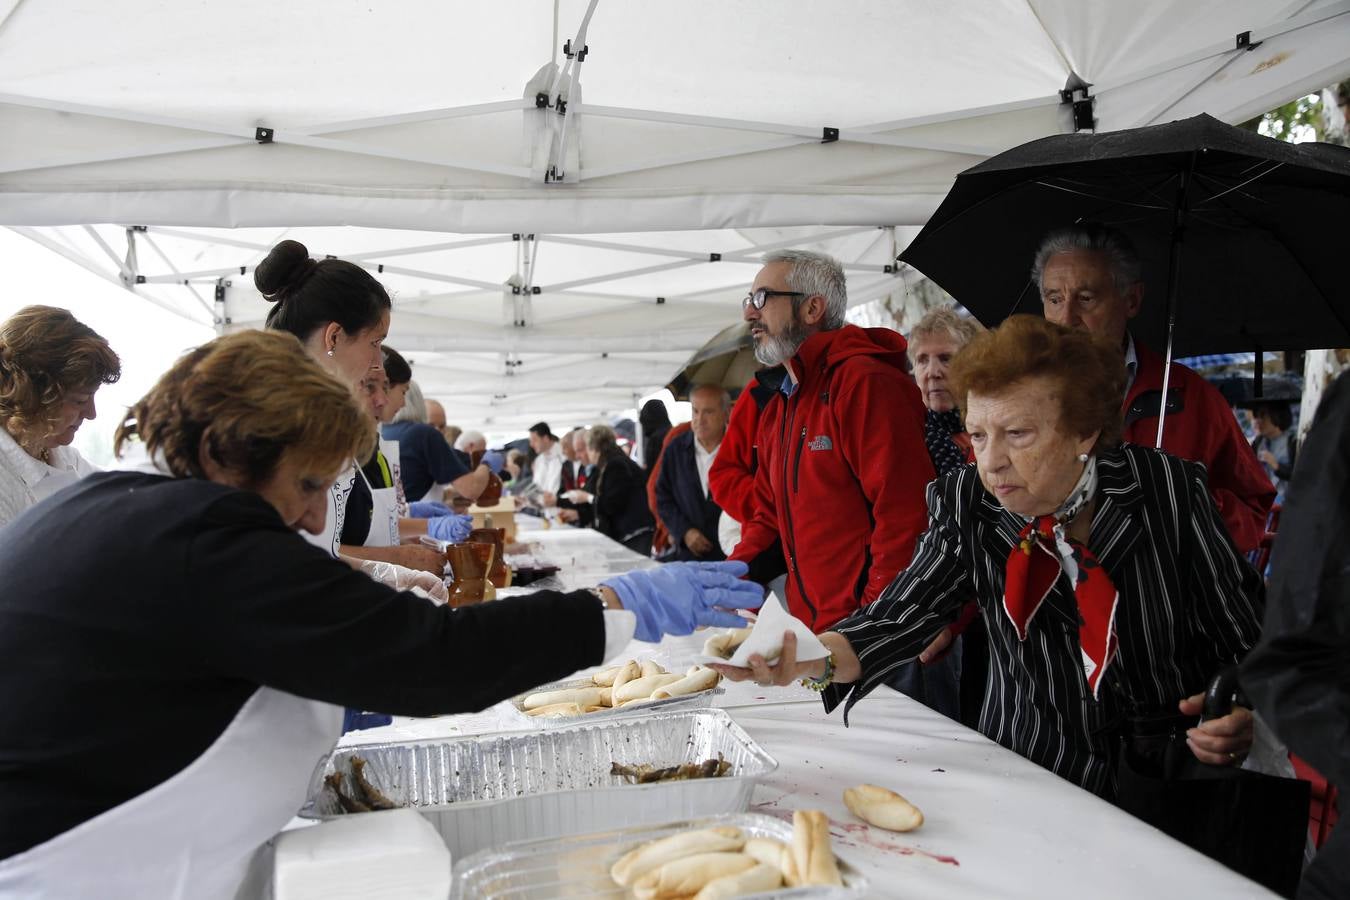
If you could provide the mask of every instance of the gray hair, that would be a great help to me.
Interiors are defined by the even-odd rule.
[[[785,262],[791,264],[786,280],[790,289],[808,295],[820,294],[826,300],[826,309],[821,322],[821,330],[834,330],[844,326],[847,307],[846,278],[841,264],[830,255],[811,251],[786,249],[773,251],[763,257],[764,265]],[[805,298],[794,298],[793,306],[795,310]]]
[[[1040,293],[1042,289],[1042,278],[1045,265],[1053,255],[1078,250],[1099,252],[1105,255],[1117,290],[1122,294],[1143,281],[1141,261],[1133,244],[1124,233],[1112,227],[1096,223],[1079,223],[1056,229],[1046,235],[1035,255],[1030,277]]]
[[[409,381],[404,405],[394,417],[391,422],[411,421],[426,424],[428,419],[425,401],[421,390],[416,381]]]
[[[908,353],[913,364],[914,347],[935,335],[945,335],[958,345],[958,349],[970,341],[982,328],[972,318],[960,316],[951,307],[938,307],[929,310],[912,329],[908,338]]]
[[[482,432],[471,430],[462,432],[455,441],[455,449],[462,449],[470,443],[481,442],[486,444],[486,439]]]
[[[731,405],[731,400],[729,392],[720,385],[713,383],[697,383],[690,387],[688,391],[688,396],[691,401],[695,393],[702,391],[713,391],[718,392],[724,412],[729,412]]]

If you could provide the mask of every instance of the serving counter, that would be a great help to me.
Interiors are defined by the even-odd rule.
[[[804,688],[764,688],[750,683],[728,684],[715,702],[779,762],[778,769],[757,785],[750,810],[790,820],[794,809],[821,809],[829,816],[836,851],[870,879],[869,897],[983,899],[992,898],[1117,898],[1274,897],[1271,893],[1003,747],[884,686],[854,708],[847,729],[838,713],[826,717],[818,697]],[[596,532],[530,523],[520,537],[538,546],[536,555],[562,567],[555,584],[566,589],[589,586],[606,576],[651,563]],[[390,726],[346,734],[342,745],[433,739],[531,727],[501,705],[477,714],[420,719],[396,718]],[[866,782],[884,785],[904,795],[924,812],[925,824],[913,833],[897,834],[866,825],[847,811],[841,798],[845,788]],[[632,642],[624,657],[656,657],[673,669],[699,655],[704,634],[665,639],[660,645]]]

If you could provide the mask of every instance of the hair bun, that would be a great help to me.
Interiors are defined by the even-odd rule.
[[[254,277],[255,285],[263,296],[272,301],[281,299],[280,295],[300,282],[316,264],[310,257],[308,249],[300,242],[293,240],[283,240],[273,248],[255,270]]]

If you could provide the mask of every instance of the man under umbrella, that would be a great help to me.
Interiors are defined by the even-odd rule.
[[[1040,293],[1046,319],[1108,338],[1122,349],[1127,369],[1124,441],[1154,447],[1162,401],[1164,360],[1129,334],[1129,321],[1139,313],[1143,300],[1143,270],[1133,245],[1122,232],[1102,225],[1084,224],[1054,230],[1042,242],[1033,262],[1032,279]],[[1257,549],[1276,493],[1221,394],[1198,374],[1174,361],[1171,372],[1161,449],[1206,466],[1211,493],[1236,546],[1245,553]]]

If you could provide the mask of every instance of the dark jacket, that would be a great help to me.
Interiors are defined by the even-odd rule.
[[[758,460],[754,518],[746,524],[732,558],[751,562],[775,551],[774,542],[780,539],[787,568],[788,611],[819,632],[874,599],[910,561],[915,542],[928,523],[923,491],[936,475],[924,441],[925,410],[916,384],[906,370],[905,339],[891,329],[844,327],[811,335],[789,362],[800,382],[790,398],[779,392],[765,405],[758,427]]]
[[[656,398],[645,403],[639,414],[639,422],[642,432],[643,466],[649,475],[660,456],[666,435],[672,426],[664,403]]]
[[[260,495],[200,480],[112,471],[91,476],[30,509],[0,533],[0,805],[0,859],[27,849],[149,790],[182,771],[216,741],[260,685],[337,705],[419,716],[472,711],[601,660],[605,633],[599,604],[584,591],[566,595],[548,592],[455,609],[391,590],[305,542]],[[493,678],[473,676],[490,665]],[[520,652],[500,653],[507,642]]]
[[[1328,391],[1302,449],[1301,458],[1285,498],[1278,537],[1272,556],[1270,584],[1261,642],[1243,663],[1241,682],[1266,722],[1286,745],[1343,790],[1350,787],[1350,575],[1350,506],[1346,500],[1350,485],[1350,376],[1342,375]],[[1350,896],[1350,827],[1342,822],[1306,872],[1300,897],[1330,898]]]
[[[594,495],[594,527],[613,540],[624,543],[639,535],[653,531],[654,522],[646,503],[645,474],[641,466],[615,447],[597,469],[587,490]]]
[[[1276,492],[1222,394],[1194,371],[1173,362],[1162,449],[1184,459],[1202,463],[1206,467],[1209,486],[1223,521],[1241,552],[1255,551],[1264,535],[1267,518]],[[1163,359],[1136,341],[1137,373],[1124,401],[1124,441],[1154,448],[1162,395]]]
[[[656,480],[656,490],[658,515],[669,531],[676,548],[675,558],[681,560],[721,560],[725,558],[718,543],[718,524],[722,510],[711,497],[704,495],[697,468],[694,433],[689,431],[674,438],[667,446],[662,456]],[[699,530],[714,547],[707,556],[697,556],[682,541],[690,527]]]

